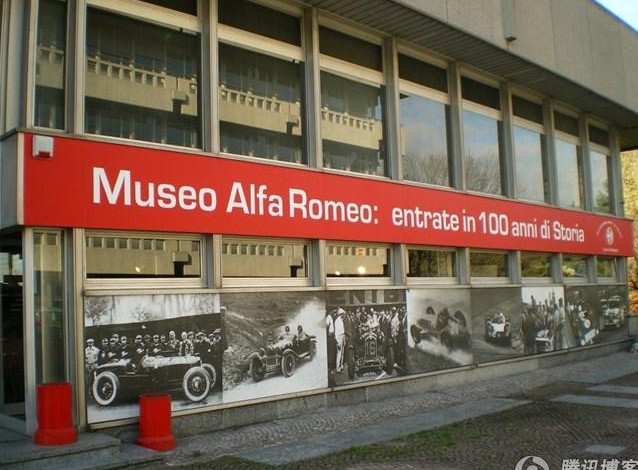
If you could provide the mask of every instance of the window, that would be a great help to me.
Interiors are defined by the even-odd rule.
[[[91,279],[124,279],[165,278],[200,278],[202,274],[200,252],[201,240],[183,237],[164,237],[160,239],[134,235],[114,234],[104,237],[98,234],[87,234],[86,253],[86,278]],[[101,240],[108,240],[104,244]]]
[[[542,202],[549,202],[549,183],[547,173],[547,167],[545,138],[543,130],[543,115],[542,106],[519,97],[513,96],[513,102],[514,126],[513,130],[514,148],[514,159],[516,178],[516,198]]]
[[[199,35],[186,33],[103,12],[89,7],[87,14],[87,34],[85,87],[86,91],[85,130],[88,133],[189,147],[199,147],[201,140],[199,94],[200,65],[199,60]]]
[[[66,39],[66,1],[58,0],[41,0],[38,5],[37,49],[36,54],[35,106],[34,125],[48,128],[63,129],[65,125],[65,61]]]
[[[501,159],[502,127],[499,90],[466,77],[461,77],[462,93],[464,101],[463,120],[463,133],[466,187],[471,190],[493,194],[502,194]]]
[[[197,15],[197,0],[142,0],[149,3],[166,8],[175,10],[184,13],[192,15]]]
[[[224,236],[222,244],[222,275],[224,279],[233,278],[279,278],[302,279],[308,280],[309,276],[308,263],[308,242],[292,240],[277,240],[229,237]]]
[[[521,252],[520,256],[521,266],[521,276],[524,278],[550,278],[552,275],[551,267],[552,255],[547,253]]]
[[[586,280],[589,278],[587,268],[587,257],[582,255],[563,255],[562,271],[565,278],[568,279]]]
[[[324,167],[366,174],[379,175],[387,175],[384,134],[384,94],[381,47],[321,26],[320,30],[321,74],[321,131]]]
[[[612,195],[612,188],[610,176],[613,174],[612,167],[612,160],[610,156],[609,145],[609,134],[607,130],[590,125],[588,127],[588,133],[590,144],[591,187],[592,195],[592,208],[594,212],[612,213],[611,199]]]
[[[598,256],[596,260],[596,269],[597,277],[600,279],[614,280],[614,281],[618,280],[618,259],[613,257],[602,257]]]
[[[472,250],[470,253],[470,273],[471,277],[484,278],[509,278],[508,259],[508,254],[506,253],[478,251]]]
[[[452,250],[408,248],[408,277],[435,278],[456,278],[456,252]]]
[[[304,72],[300,42],[301,36],[299,18],[241,0],[221,0],[219,4],[220,39],[219,52],[219,99],[220,143],[222,152],[297,163],[306,163],[303,140],[303,106],[302,87]],[[224,42],[244,34],[243,42],[251,45],[251,51]]]
[[[558,180],[558,202],[561,207],[584,209],[584,180],[579,139],[578,119],[559,112],[555,110],[554,115],[554,120],[556,132],[556,160]]]
[[[399,75],[401,80],[400,109],[400,138],[403,178],[407,180],[444,186],[450,186],[449,157],[450,152],[448,138],[450,126],[450,109],[447,94],[447,70],[422,62],[405,55],[399,54]]]
[[[386,277],[390,277],[390,250],[389,246],[383,245],[358,244],[334,242],[329,242],[326,246],[326,275],[330,278],[352,277],[363,278],[369,277],[373,278]],[[330,249],[334,246],[334,250]]]

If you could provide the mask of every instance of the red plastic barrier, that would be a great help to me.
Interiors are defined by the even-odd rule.
[[[175,448],[176,442],[172,433],[171,414],[171,398],[169,394],[144,394],[139,397],[140,416],[139,425],[139,436],[137,441],[138,445],[158,451],[167,451]]]
[[[72,389],[70,383],[62,382],[51,382],[37,385],[37,412],[38,428],[34,436],[34,443],[41,445],[63,445],[70,444],[78,440],[77,428],[73,425],[72,410]]]

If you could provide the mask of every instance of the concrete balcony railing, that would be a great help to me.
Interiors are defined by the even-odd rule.
[[[322,139],[338,142],[342,142],[349,145],[371,149],[378,149],[380,140],[383,138],[381,121],[373,118],[352,115],[347,112],[341,112],[333,111],[326,107],[321,109],[321,125]]]
[[[64,77],[65,51],[54,46],[46,46],[40,45],[38,49],[36,76],[36,85],[62,90],[64,87]]]

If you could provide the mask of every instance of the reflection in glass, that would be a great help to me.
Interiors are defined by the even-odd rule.
[[[408,250],[408,262],[409,266],[408,277],[456,277],[456,255],[454,251],[413,249]]]
[[[597,277],[602,278],[617,279],[618,275],[618,262],[617,258],[609,257],[597,257],[596,265]]]
[[[62,232],[34,231],[34,270],[33,274],[34,290],[34,312],[36,328],[35,333],[36,365],[36,383],[64,381],[66,377],[65,360],[65,299],[63,236]]]
[[[199,80],[199,36],[157,26],[89,9],[87,15],[87,55],[85,87],[86,97],[85,131],[89,133],[190,147],[200,147]]]
[[[514,127],[514,138],[517,198],[542,202],[546,200],[546,188],[548,187],[545,183],[543,163],[543,158],[544,136],[537,132],[520,127]]]
[[[467,189],[493,194],[501,194],[500,136],[501,132],[501,122],[495,119],[465,110],[463,114],[464,151],[466,184]]]
[[[471,277],[499,277],[504,278],[508,277],[508,255],[504,253],[498,253],[471,251],[470,254],[470,273]]]
[[[307,259],[308,247],[306,243],[280,240],[242,239],[224,237],[222,248],[222,276],[226,278],[232,277],[251,278],[308,278],[308,263]]]
[[[588,278],[587,269],[587,257],[579,255],[563,255],[563,263],[562,268],[563,276],[567,278],[579,278],[584,279]]]
[[[220,43],[219,72],[220,76],[219,103],[221,147],[223,152],[260,157],[298,163],[305,163],[306,159],[303,153],[302,135],[303,129],[302,117],[303,113],[301,94],[301,79],[303,72],[303,63],[283,60],[252,52]]]
[[[592,183],[593,205],[593,210],[597,212],[611,213],[609,175],[610,157],[604,154],[594,151],[590,151],[591,161]]]
[[[37,59],[35,93],[35,108],[34,125],[43,127],[59,129],[63,129],[65,121],[64,110],[65,88],[64,81],[66,37],[66,2],[59,0],[40,0],[38,8]]]
[[[321,132],[323,144],[324,167],[367,174],[382,175],[386,174],[385,163],[383,133],[383,87],[374,87],[340,77],[326,72],[321,72]]]
[[[544,278],[551,277],[551,263],[552,255],[545,253],[521,252],[521,275],[525,278]]]
[[[186,277],[195,278],[201,276],[201,250],[199,241],[188,239],[121,237],[116,238],[96,235],[88,235],[85,241],[87,278],[181,278]]]
[[[447,137],[449,118],[449,106],[423,97],[402,94],[400,102],[401,146],[401,154],[403,161],[403,178],[407,180],[446,186],[450,185],[448,158],[448,146]]]
[[[579,208],[583,208],[583,200],[582,193],[583,189],[582,180],[582,172],[581,163],[579,157],[579,149],[577,145],[558,139],[556,141],[556,157],[558,181],[558,197],[559,205],[563,207]]]
[[[389,262],[390,258],[390,249],[384,246],[372,245],[355,245],[336,243],[330,243],[326,245],[326,272],[328,277],[390,277],[390,271]]]

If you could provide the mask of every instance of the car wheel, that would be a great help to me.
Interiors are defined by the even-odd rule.
[[[205,369],[209,376],[210,382],[210,389],[212,390],[214,387],[217,381],[217,375],[215,367],[211,364],[209,363],[205,363],[201,366]]]
[[[410,333],[415,344],[419,344],[421,340],[421,332],[419,328],[415,325],[411,325],[410,329]]]
[[[100,405],[107,406],[114,402],[119,390],[119,379],[112,371],[104,371],[97,375],[94,380],[92,390],[95,401]]]
[[[282,373],[285,377],[289,377],[293,375],[295,370],[295,364],[296,362],[294,354],[291,352],[285,352],[281,360],[281,369]]]
[[[210,380],[208,372],[201,365],[189,368],[184,375],[182,386],[185,396],[190,400],[194,402],[198,402],[203,400],[207,397],[210,390]]]
[[[453,343],[451,334],[446,330],[445,330],[441,332],[440,337],[441,343],[450,350],[453,349]]]

